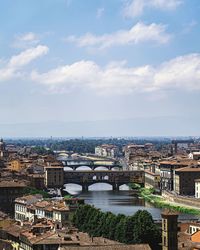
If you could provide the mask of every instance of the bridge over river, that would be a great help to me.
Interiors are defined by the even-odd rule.
[[[88,190],[89,186],[96,183],[107,183],[113,186],[113,190],[119,190],[119,187],[124,184],[134,183],[138,183],[142,185],[144,185],[144,171],[140,170],[130,171],[114,171],[109,170],[107,171],[102,170],[100,171],[84,171],[86,170],[79,171],[75,170],[77,171],[65,171],[64,174],[64,184],[77,184],[81,185],[83,190]]]
[[[120,162],[112,160],[96,160],[78,159],[79,160],[71,159],[73,160],[68,159],[66,160],[62,160],[63,163],[65,167],[69,167],[73,170],[75,170],[80,167],[85,166],[89,167],[93,170],[94,170],[99,167],[104,167],[110,170],[117,167],[117,168],[122,169],[122,164],[121,166]]]

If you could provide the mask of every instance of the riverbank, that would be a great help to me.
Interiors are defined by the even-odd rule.
[[[143,198],[146,201],[154,205],[155,207],[160,208],[165,208],[177,211],[178,212],[184,213],[187,214],[200,215],[200,208],[195,208],[191,206],[186,205],[173,202],[166,200],[162,197],[163,196],[153,194],[154,190],[154,189],[141,188],[137,191],[139,191],[139,196]]]

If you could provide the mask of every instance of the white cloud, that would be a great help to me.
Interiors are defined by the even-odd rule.
[[[5,64],[3,68],[0,68],[0,81],[7,80],[8,80],[14,77],[21,75],[20,69],[32,62],[34,60],[41,56],[46,54],[48,51],[48,47],[42,45],[38,45],[37,47],[29,49],[26,50],[17,55],[11,57],[9,61]]]
[[[139,16],[143,14],[145,8],[153,8],[162,10],[166,11],[165,10],[171,11],[169,10],[175,10],[182,2],[182,0],[133,0],[127,2],[123,10],[123,15],[126,17],[134,17]]]
[[[98,19],[101,18],[104,13],[105,9],[103,8],[98,8],[97,11],[96,16]]]
[[[113,46],[121,45],[136,44],[142,42],[152,41],[154,42],[163,44],[168,42],[169,41],[171,36],[166,32],[166,26],[161,24],[157,24],[153,23],[149,25],[144,25],[146,24],[140,22],[135,25],[129,30],[121,30],[114,33],[101,35],[102,36],[96,36],[92,34],[89,33],[84,35],[80,37],[71,36],[66,39],[66,41],[75,43],[80,47],[90,47],[88,46],[95,47],[102,49],[107,48]]]
[[[38,35],[32,32],[28,32],[30,33],[20,34],[22,35],[16,35],[14,41],[12,45],[12,47],[19,48],[23,48],[21,49],[32,47],[37,45],[40,41],[40,40]]]
[[[82,88],[91,89],[100,94],[120,94],[120,95],[133,93],[134,92],[150,92],[163,91],[169,89],[196,90],[200,90],[200,54],[191,54],[179,57],[178,57],[164,63],[156,67],[150,65],[146,65],[139,67],[127,67],[124,62],[118,64],[115,62],[103,67],[101,67],[92,61],[79,61],[73,64],[62,66],[41,74],[35,71],[32,72],[31,79],[48,87],[51,92],[67,92],[72,88]]]

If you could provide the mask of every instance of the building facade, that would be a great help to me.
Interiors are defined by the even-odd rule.
[[[27,183],[23,182],[24,181],[12,180],[1,180],[0,183],[0,209],[9,213],[14,213],[14,200],[18,197],[22,196],[26,187],[27,187]]]
[[[157,190],[160,190],[160,174],[158,174],[145,170],[145,187],[148,188],[153,188]]]
[[[195,196],[195,180],[199,178],[200,178],[200,166],[198,165],[196,166],[192,166],[179,169],[175,170],[174,173],[174,191],[179,195]],[[199,190],[198,191],[199,193]]]
[[[95,154],[99,156],[106,157],[114,158],[118,156],[119,152],[119,150],[117,146],[109,144],[103,144],[103,145],[95,147]]]
[[[62,187],[64,184],[64,167],[59,163],[52,163],[48,165],[43,169],[45,170],[44,179],[45,186],[48,188]]]
[[[200,198],[200,179],[195,179],[195,198]]]
[[[161,213],[162,219],[162,250],[178,250],[178,224],[177,220],[178,218],[178,214],[170,212],[171,211],[165,211]]]

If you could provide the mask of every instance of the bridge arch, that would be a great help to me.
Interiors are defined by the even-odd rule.
[[[68,167],[75,171],[75,170],[79,171],[80,170],[90,170],[88,171],[93,170],[97,171],[100,170],[111,170],[115,171],[120,169],[120,167],[116,166],[112,165],[114,166],[98,165],[72,165],[68,164],[70,165],[64,165],[65,168]]]
[[[68,166],[65,166],[64,169],[64,171],[73,171],[73,168]]]
[[[102,182],[90,184],[88,187],[88,190],[97,191],[101,190],[104,191],[109,191],[113,190],[113,187],[111,183],[105,182],[102,181]],[[104,184],[103,186],[101,185],[100,187],[100,184]]]
[[[92,168],[89,166],[85,166],[87,165],[83,166],[77,166],[76,169],[78,171],[84,170],[88,171],[92,171]]]
[[[108,170],[108,167],[102,166],[94,166],[94,170],[96,171],[101,170]]]
[[[108,190],[120,190],[120,187],[124,186],[122,185],[127,185],[126,183],[122,183],[118,184],[119,183],[114,183],[110,182],[105,179],[97,182],[96,182],[88,184],[87,187],[84,187],[83,185],[83,190],[90,190],[90,187],[101,184],[105,184],[109,187],[113,187],[110,189],[105,189]],[[127,189],[128,191],[128,188]]]
[[[69,193],[73,195],[78,193],[82,191],[82,189],[83,189],[81,184],[75,183],[71,182],[73,183],[70,183],[64,184],[64,190],[65,190]]]

